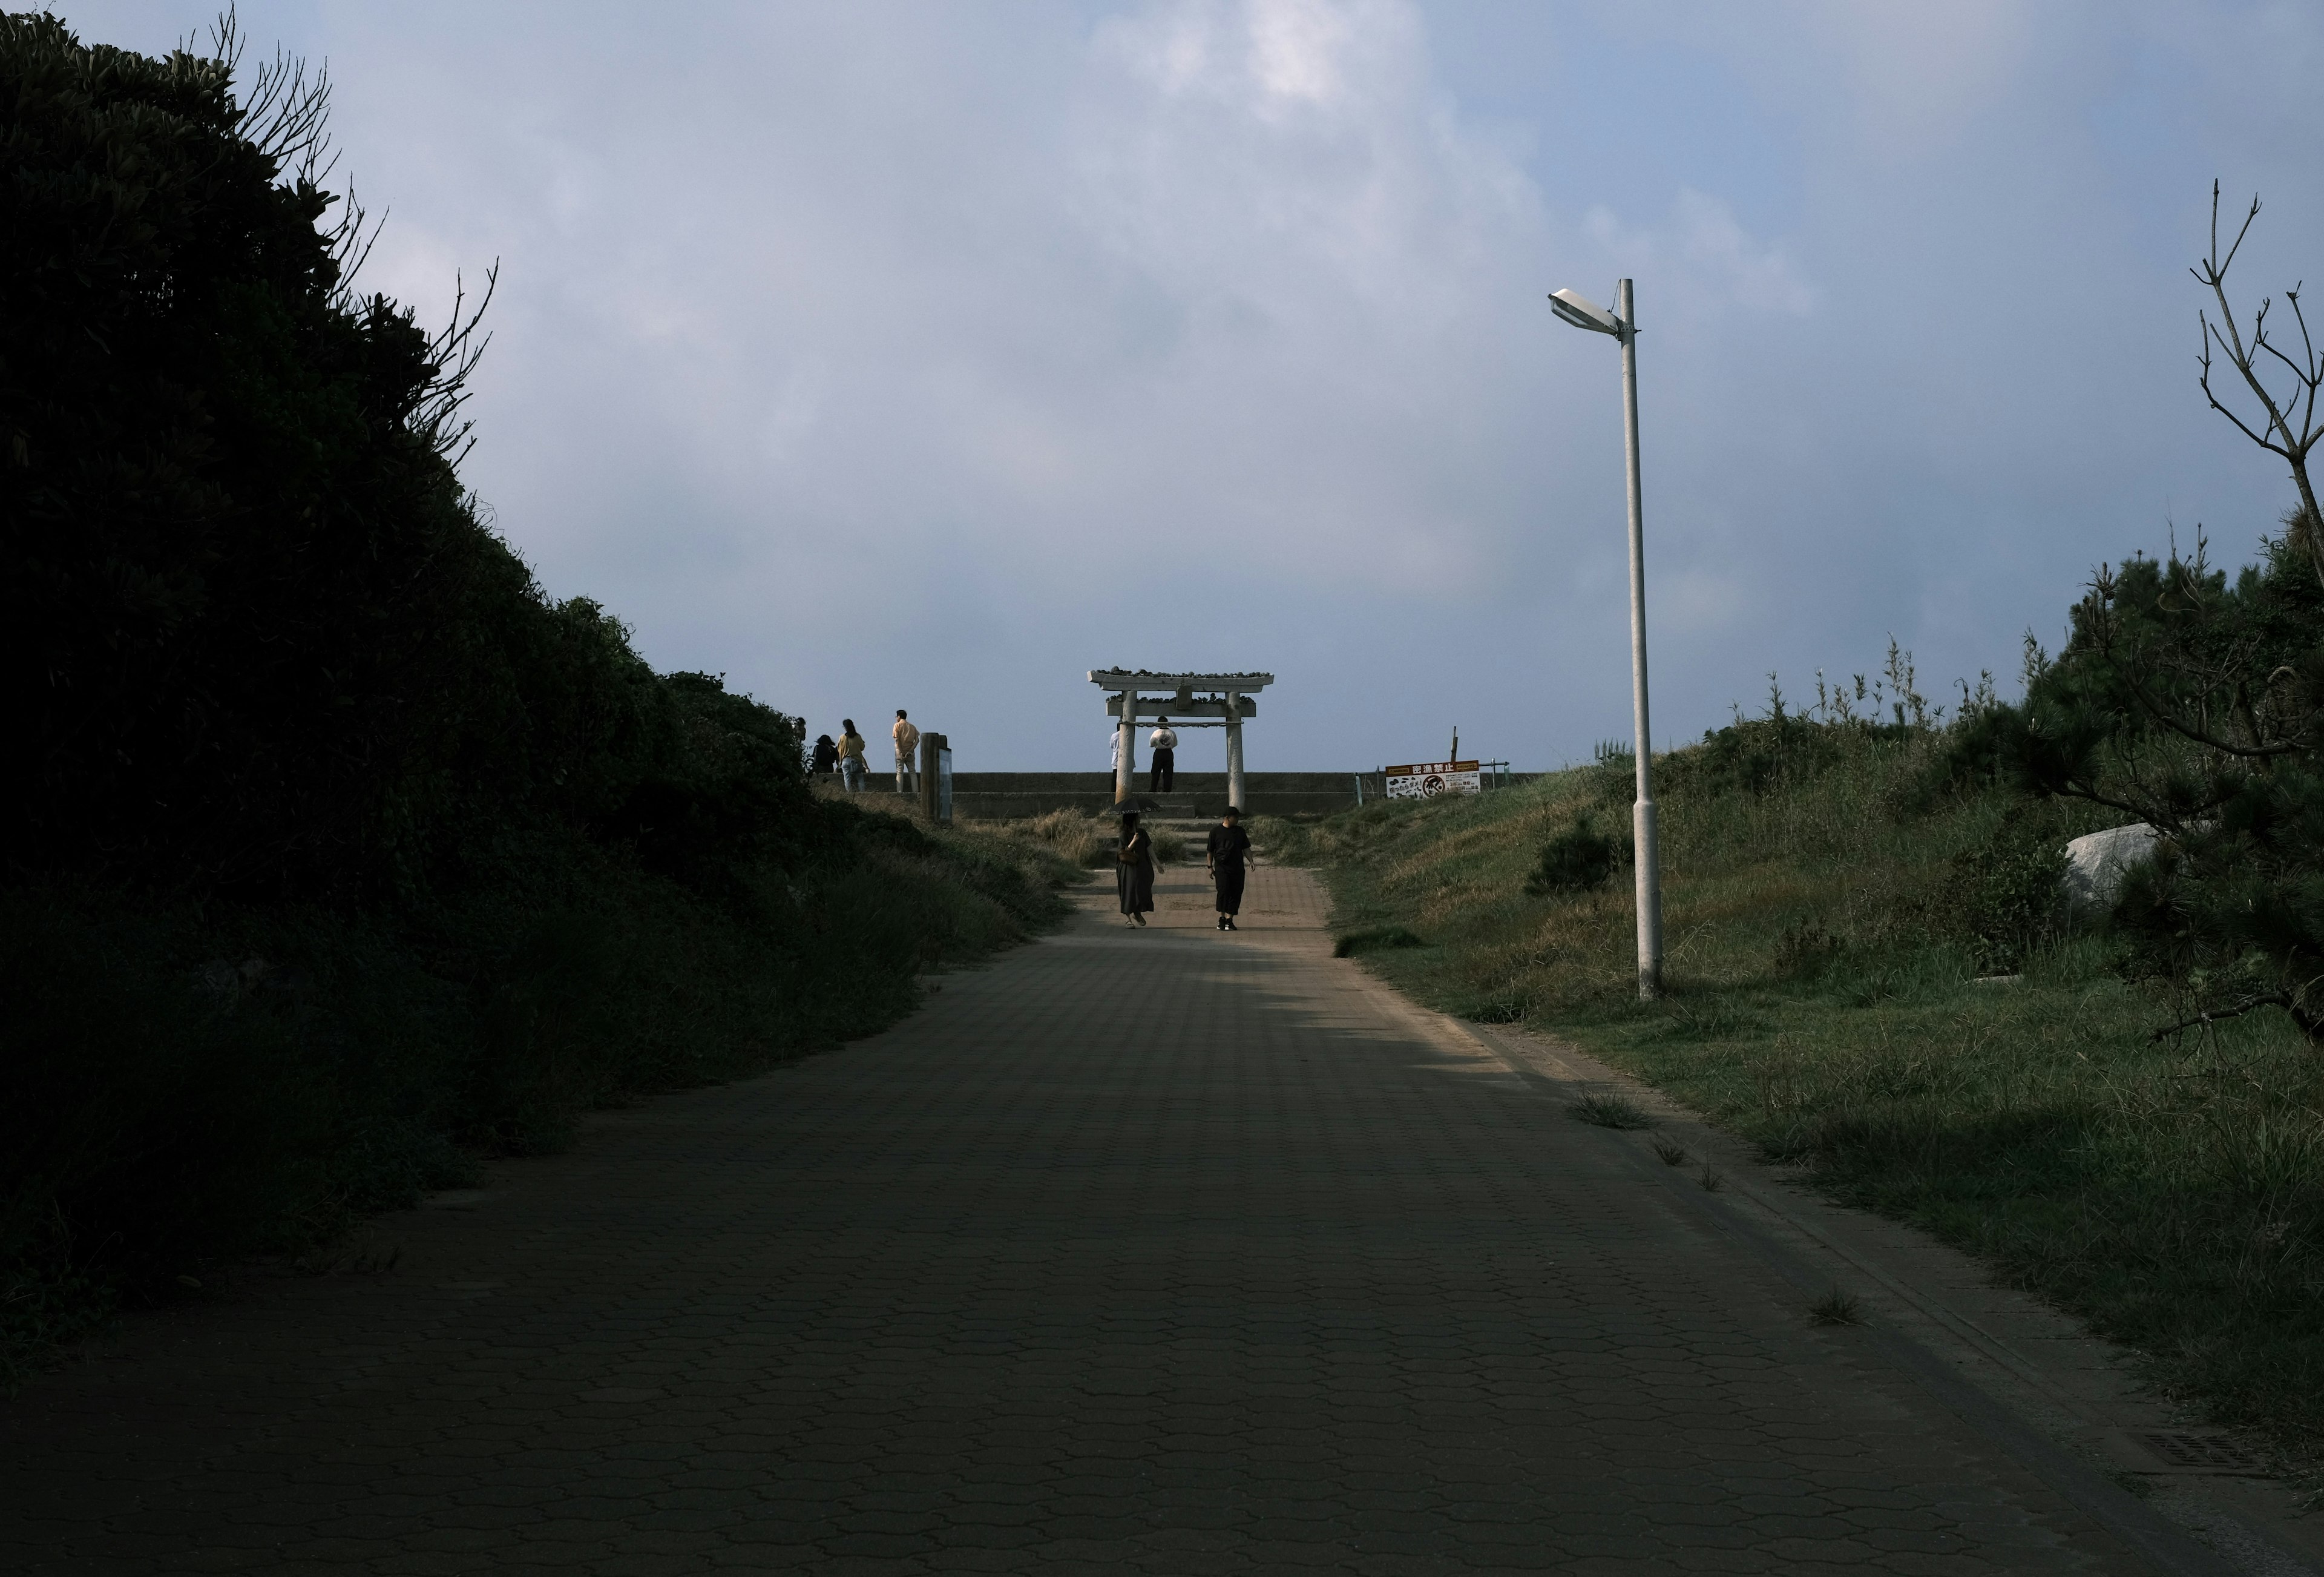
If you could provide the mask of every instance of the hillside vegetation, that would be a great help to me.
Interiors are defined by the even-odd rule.
[[[459,483],[466,374],[481,343],[473,313],[435,335],[347,278],[366,234],[318,185],[325,104],[318,85],[278,61],[238,100],[227,59],[87,47],[51,17],[0,16],[0,111],[9,153],[0,219],[0,632],[14,742],[0,893],[0,1378],[122,1301],[197,1296],[221,1259],[265,1250],[320,1262],[346,1222],[469,1176],[478,1157],[558,1146],[584,1108],[750,1071],[883,1025],[914,1006],[917,974],[1009,944],[1052,918],[1071,867],[1030,843],[935,832],[810,793],[797,722],[701,673],[656,673],[600,605],[547,595]]]
[[[2151,1356],[2160,1380],[2228,1419],[2264,1425],[2303,1455],[2316,1449],[2324,1418],[2324,1062],[2286,1011],[2260,1010],[2157,1038],[2181,1014],[2184,989],[2153,974],[2140,934],[2103,917],[2076,925],[2055,902],[2068,838],[2125,819],[2120,811],[1993,780],[1991,704],[1974,698],[1965,721],[1877,724],[1834,712],[1747,719],[1658,760],[1669,995],[1637,1001],[1627,836],[1631,767],[1627,755],[1473,799],[1376,804],[1307,827],[1262,827],[1277,857],[1322,864],[1333,892],[1342,949],[1431,1005],[1488,1022],[1522,1022],[1565,1038],[1678,1096],[1836,1196],[1922,1225]],[[1610,861],[1576,857],[1602,840]]]
[[[2261,204],[2227,232],[2215,183],[2209,251],[2192,271],[2202,288],[2200,387],[2209,404],[2289,475],[2294,500],[2231,580],[2199,530],[2191,551],[2098,566],[2054,660],[2028,636],[2024,700],[2002,705],[1984,679],[1948,722],[1915,692],[1909,658],[1894,648],[1883,679],[1819,690],[1808,716],[1770,706],[1655,764],[1664,848],[1666,998],[1636,1001],[1628,756],[1465,803],[1376,806],[1309,829],[1269,829],[1277,850],[1325,862],[1340,905],[1341,947],[1439,1006],[1484,1020],[1536,1022],[1672,1091],[1840,1196],[1921,1223],[2148,1354],[2161,1380],[2230,1420],[2263,1425],[2311,1466],[2324,1460],[2324,525],[2307,462],[2324,434],[2324,363],[2296,289],[2239,311],[2227,276]],[[2149,851],[2098,912],[2069,915],[2060,900],[2065,844],[2077,834],[2132,824],[2147,829]]]

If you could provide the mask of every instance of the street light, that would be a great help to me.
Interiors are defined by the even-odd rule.
[[[1554,315],[1573,327],[1616,337],[1621,345],[1627,468],[1636,778],[1634,830],[1638,991],[1642,1001],[1660,996],[1663,955],[1655,807],[1650,787],[1650,742],[1646,632],[1641,493],[1635,347],[1636,325],[1632,280],[1618,281],[1616,310],[1610,313],[1568,288],[1549,296]]]

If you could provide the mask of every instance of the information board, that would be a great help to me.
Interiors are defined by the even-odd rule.
[[[1476,795],[1481,792],[1480,762],[1473,760],[1392,766],[1384,769],[1386,794],[1390,798],[1432,798],[1451,794]]]

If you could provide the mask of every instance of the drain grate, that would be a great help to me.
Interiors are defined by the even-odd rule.
[[[2181,1431],[2148,1431],[2137,1433],[2135,1439],[2170,1467],[2230,1474],[2268,1476],[2272,1469],[2263,1458],[2225,1435]]]

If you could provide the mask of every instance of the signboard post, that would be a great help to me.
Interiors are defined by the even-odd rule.
[[[1475,795],[1481,792],[1480,761],[1471,760],[1390,766],[1384,769],[1385,792],[1388,798],[1429,798],[1447,795]]]
[[[947,825],[952,822],[953,782],[952,753],[946,734],[923,732],[920,737],[919,779],[923,813],[935,824]]]

